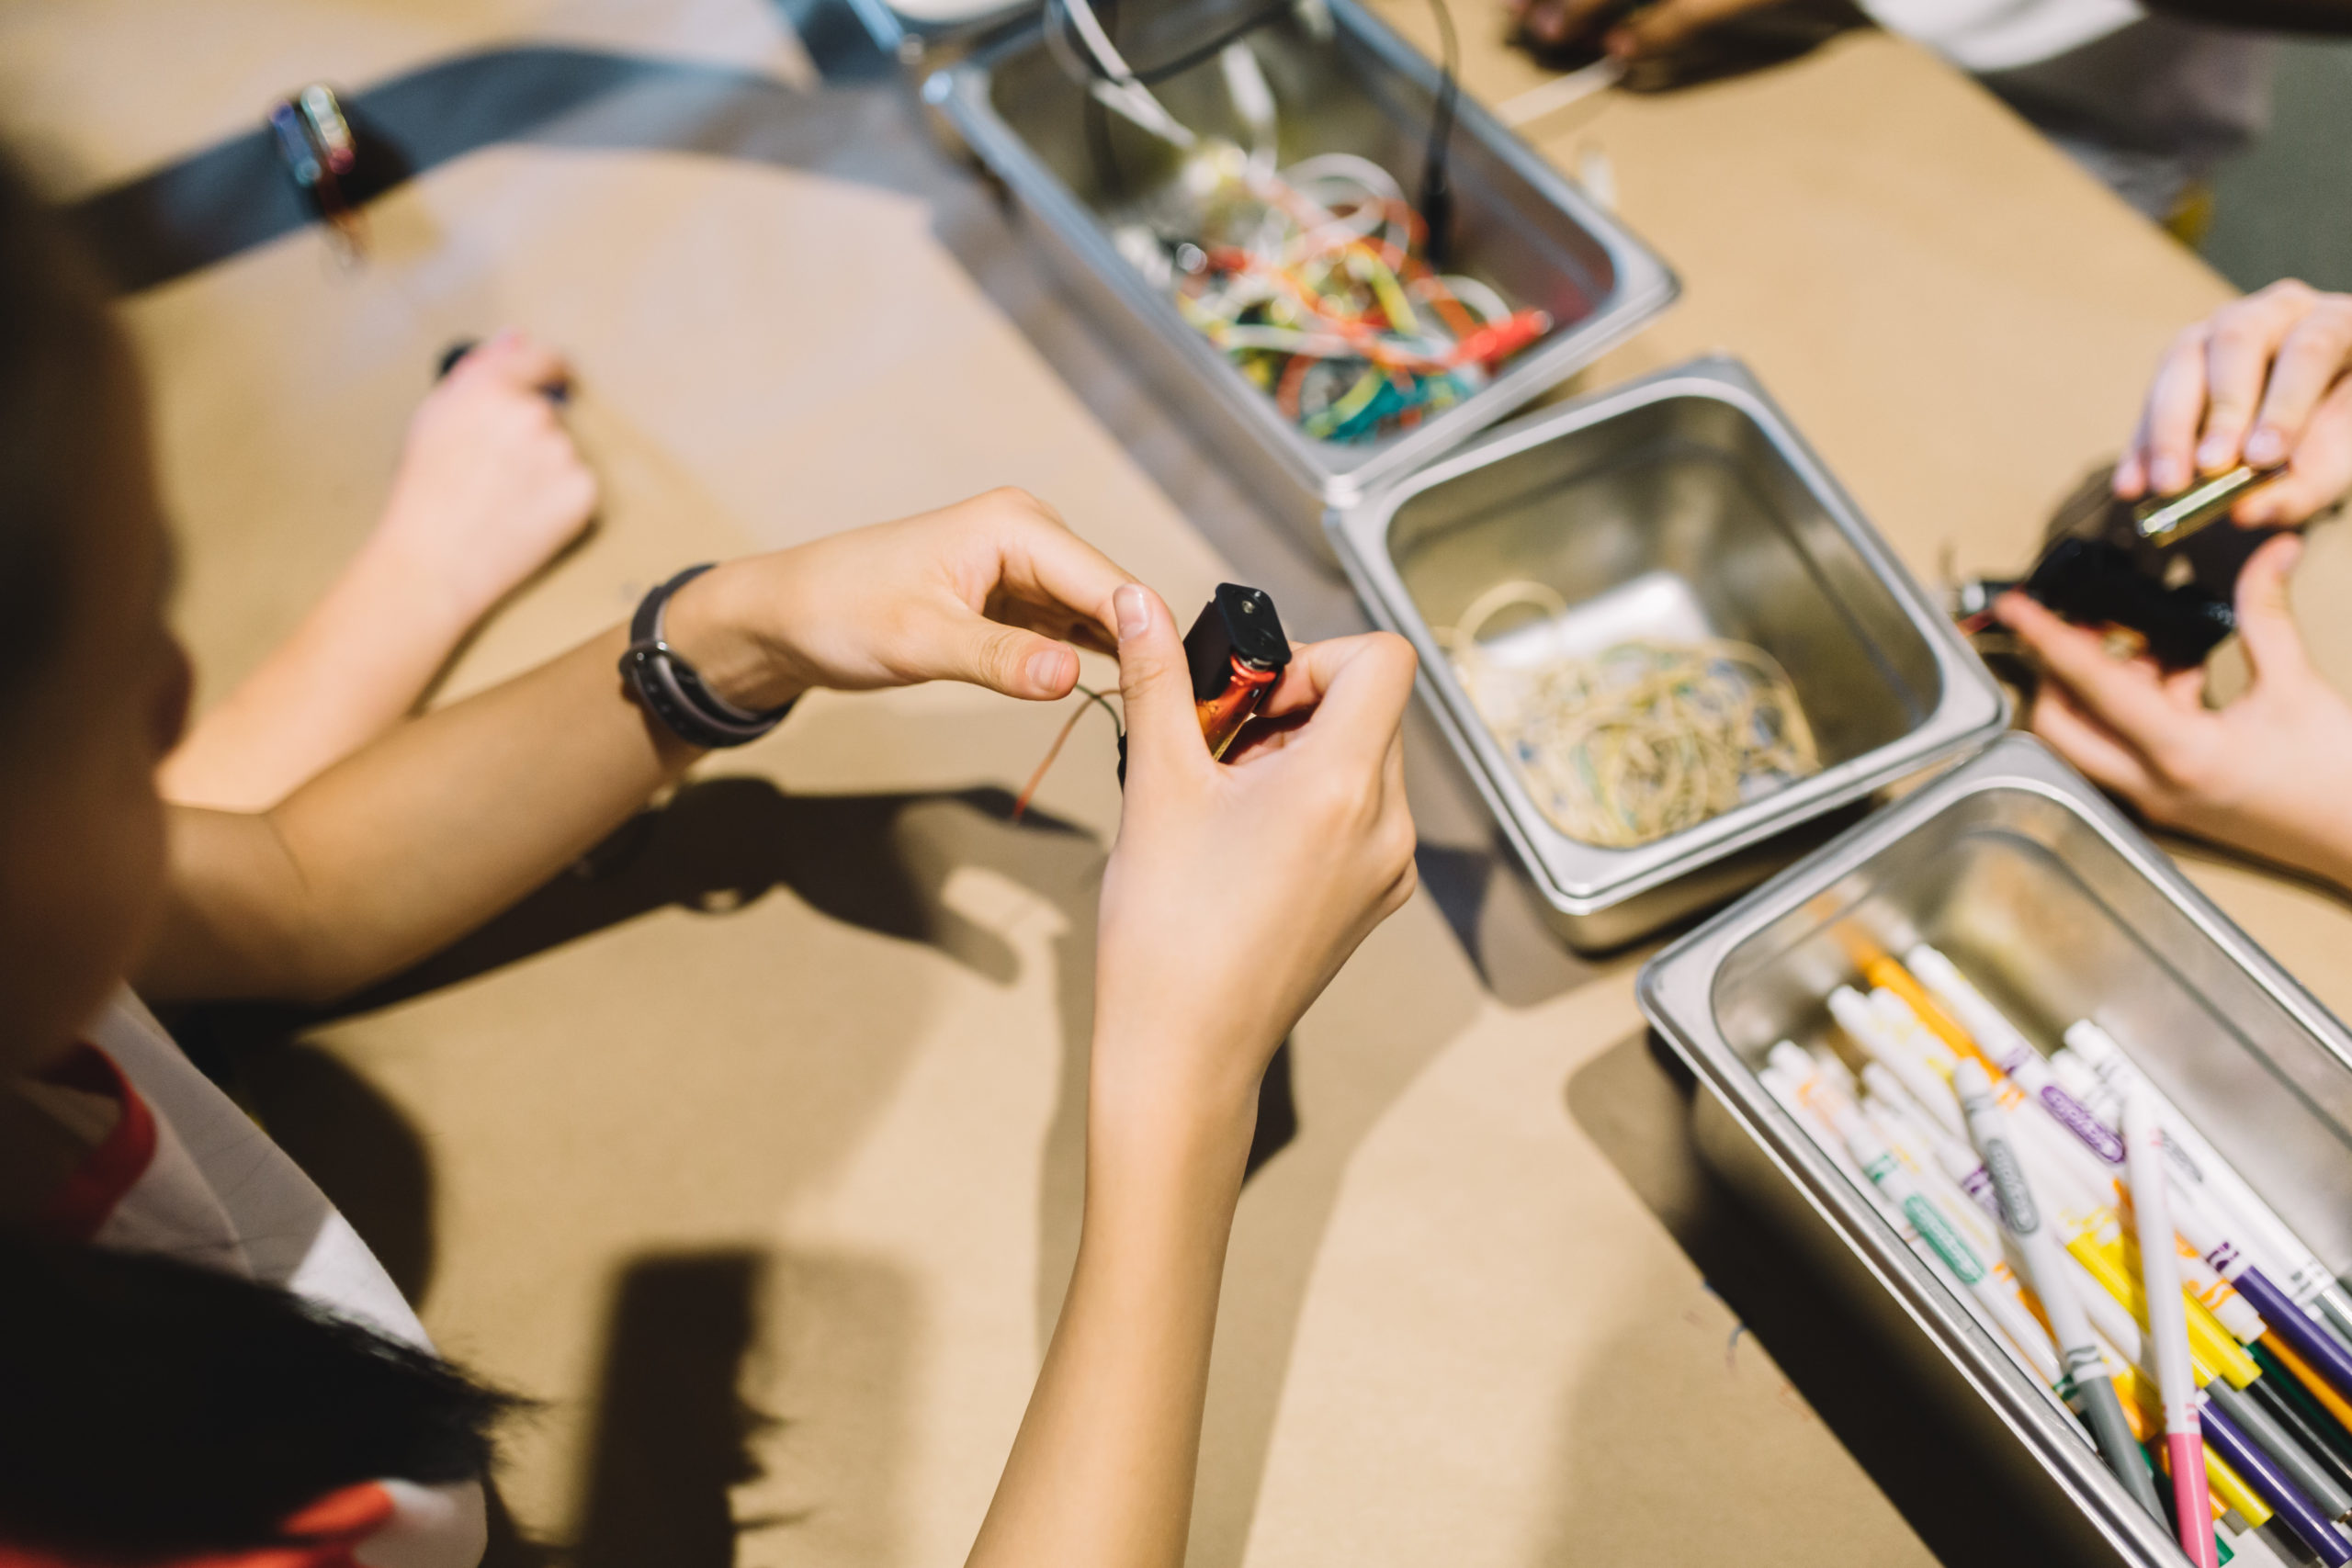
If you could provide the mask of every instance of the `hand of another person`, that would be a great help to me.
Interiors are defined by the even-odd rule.
[[[1073,690],[1080,670],[1072,643],[1107,652],[1114,647],[1114,592],[1131,577],[1068,528],[1052,510],[1019,490],[1000,489],[932,513],[847,531],[785,550],[727,563],[690,582],[672,599],[664,633],[710,687],[730,702],[756,710],[776,706],[811,687],[864,690],[956,679],[1030,700],[1056,700]]]
[[[2301,524],[2352,489],[2352,295],[2325,293],[2287,279],[2232,303],[2180,333],[2161,361],[2132,441],[2116,466],[2113,492],[2123,500],[2180,493],[2199,475],[2218,475],[2243,462],[2264,468],[2287,461],[2287,472],[2244,493],[2231,513],[2245,526]]]
[[[1645,58],[1668,52],[1701,33],[1737,17],[1779,4],[1781,0],[1659,0],[1627,11],[1619,0],[1510,0],[1512,12],[1529,36],[1543,45],[1561,45],[1600,28],[1606,28],[1600,41],[1608,55],[1625,60]]]
[[[518,331],[508,328],[467,352],[425,398],[412,419],[390,501],[371,547],[392,551],[423,590],[451,614],[457,630],[467,628],[585,528],[598,503],[598,487],[546,394],[566,385],[570,372],[560,355]]]
[[[1415,838],[1402,778],[1400,724],[1417,668],[1410,646],[1392,634],[1373,634],[1303,645],[1225,762],[1215,761],[1202,739],[1182,644],[1167,605],[1138,585],[1118,591],[1119,658],[1129,747],[1124,816],[1101,891],[1093,1101],[1121,1129],[1144,1135],[1204,1114],[1221,1127],[1247,1126],[1259,1080],[1274,1049],[1360,942],[1412,895]]]
[[[2352,708],[2311,665],[2291,615],[2286,580],[2301,549],[2300,538],[2282,536],[2255,552],[2237,587],[2238,630],[2253,670],[2253,682],[2236,700],[2217,711],[2203,705],[2203,670],[2166,671],[2146,658],[2109,658],[2100,632],[2069,624],[2020,593],[1998,600],[1995,612],[2039,655],[2046,672],[2030,716],[2032,729],[2091,779],[2132,804],[2152,822],[2242,849],[2352,888],[2352,818],[2343,805],[2352,783]]]

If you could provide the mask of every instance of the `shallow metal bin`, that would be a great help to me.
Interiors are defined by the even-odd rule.
[[[1415,642],[1424,696],[1547,904],[1555,928],[1579,946],[1612,946],[1749,886],[1826,834],[1838,813],[1890,783],[1999,735],[2008,716],[2004,693],[1740,364],[1704,358],[1531,417],[1393,485],[1329,520],[1338,555],[1374,618]],[[1696,826],[1635,849],[1603,848],[1567,837],[1539,810],[1505,748],[1481,719],[1435,635],[1485,589],[1511,577],[1537,580],[1569,603],[1568,615],[1606,616],[1627,633],[1736,638],[1766,649],[1787,671],[1821,745],[1821,771]]]
[[[1083,90],[1053,60],[1040,28],[1031,25],[927,81],[923,94],[1028,210],[1046,256],[1183,418],[1319,552],[1321,515],[1434,458],[1594,360],[1671,302],[1679,286],[1658,257],[1467,96],[1460,101],[1448,165],[1455,196],[1455,244],[1447,269],[1477,276],[1515,304],[1547,310],[1555,325],[1469,399],[1410,430],[1369,444],[1322,442],[1304,435],[1115,249],[1105,214],[1176,172],[1176,151],[1111,115],[1106,118],[1116,164],[1129,192],[1112,192],[1086,139]],[[1332,152],[1367,156],[1411,187],[1421,175],[1437,69],[1351,0],[1329,0],[1334,36],[1319,40],[1287,17],[1249,35],[1279,104],[1281,163]],[[1204,134],[1245,141],[1213,60],[1154,87],[1173,114]],[[1164,59],[1196,42],[1182,12],[1136,28],[1133,59]]]
[[[2334,1271],[2352,1258],[2352,1035],[2188,883],[2162,852],[2037,740],[2014,735],[1865,822],[1658,955],[1637,985],[1644,1013],[1696,1074],[1695,1135],[1707,1163],[1787,1226],[1946,1391],[1945,1407],[1921,1416],[1969,1432],[2010,1465],[2051,1535],[2050,1561],[2177,1567],[2179,1551],[2105,1469],[2074,1422],[2059,1414],[1771,1099],[1752,1070],[1777,1040],[1819,1038],[1829,1027],[1824,998],[1852,973],[1837,931],[1849,924],[1894,953],[1923,941],[1942,949],[2044,1049],[2075,1019],[2097,1020]]]

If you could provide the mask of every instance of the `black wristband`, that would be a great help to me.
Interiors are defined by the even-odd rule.
[[[662,639],[667,602],[678,589],[712,567],[708,562],[688,568],[650,592],[640,603],[630,625],[630,644],[618,663],[625,685],[643,706],[680,739],[703,749],[739,747],[765,736],[780,723],[794,705],[790,702],[763,713],[747,710],[727,702],[709,690],[691,664]]]

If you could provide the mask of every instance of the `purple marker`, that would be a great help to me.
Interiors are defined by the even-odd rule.
[[[1905,955],[1904,964],[1937,1000],[1970,1034],[1987,1058],[2105,1165],[2120,1171],[2126,1160],[2121,1139],[2059,1083],[2046,1058],[1937,949],[1921,942]]]
[[[2216,1451],[2267,1501],[2290,1529],[2331,1568],[2352,1562],[2352,1549],[2310,1500],[2259,1448],[2250,1441],[2239,1428],[2208,1401],[2198,1412],[2202,1433]]]

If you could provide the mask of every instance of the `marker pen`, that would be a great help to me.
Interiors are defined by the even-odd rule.
[[[1758,1075],[1770,1093],[1879,1213],[1996,1344],[2007,1342],[2011,1355],[2059,1410],[2066,1409],[2054,1390],[2062,1371],[2038,1324],[2020,1300],[1988,1298],[1966,1285],[1923,1239],[1908,1216],[1894,1205],[1856,1163],[1831,1122],[1840,1103],[1835,1090],[1815,1078],[1804,1080],[1774,1061]]]
[[[2341,1478],[2262,1407],[2261,1395],[2267,1379],[2253,1379],[2243,1394],[2191,1350],[2191,1379],[2203,1389],[2200,1396],[2223,1413],[2310,1497],[2319,1513],[2341,1517],[2340,1506],[2352,1498]],[[2081,1297],[2098,1332],[2124,1361],[2140,1370],[2149,1366],[2145,1337],[2118,1300],[2099,1283],[2078,1279]],[[2158,1408],[2153,1378],[2142,1371],[2139,1384],[2149,1392],[2145,1404],[2152,1409]],[[2133,1300],[2144,1301],[2144,1292]]]
[[[2163,1508],[2131,1434],[2091,1325],[2073,1290],[2062,1250],[2034,1201],[2028,1174],[2007,1138],[2004,1114],[1993,1098],[1991,1082],[1981,1063],[1962,1058],[1954,1069],[1953,1084],[2008,1232],[2014,1236],[2055,1340],[2064,1373],[2082,1400],[2083,1414],[2110,1470],[2159,1522],[2165,1518]],[[2182,1510],[2202,1530],[2206,1530],[2206,1509],[2200,1497],[2197,1508]],[[2199,1568],[2215,1568],[2208,1555]]]
[[[1871,1095],[1860,1102],[1861,1111],[1894,1150],[1917,1182],[1934,1199],[1986,1261],[1995,1267],[2003,1256],[1996,1215],[1989,1217],[1969,1196],[1964,1187],[1949,1176],[1937,1150],[1939,1140],[1932,1130],[1920,1127],[1910,1114]]]
[[[2180,1285],[2165,1166],[2154,1109],[2145,1097],[2132,1093],[2124,1102],[2124,1132],[2150,1339],[2165,1407],[2166,1439],[2177,1487],[2176,1516],[2201,1517],[2204,1503],[2204,1475],[2193,1435],[2198,1431],[2197,1388],[2190,1364],[2187,1301]],[[2216,1382],[2208,1385],[2208,1399],[2267,1453],[2324,1514],[2338,1519],[2352,1512],[2352,1496],[2251,1398]],[[2182,1548],[2195,1557],[2204,1532],[2183,1529]]]
[[[1905,954],[1905,964],[1945,1010],[1965,1028],[1994,1065],[2106,1165],[2120,1168],[2125,1159],[2121,1141],[2060,1084],[2043,1055],[1940,952],[1923,942]]]
[[[1838,987],[1826,1000],[1834,1020],[1871,1057],[1894,1074],[1914,1099],[1954,1136],[1965,1136],[1964,1124],[1948,1086],[1872,1009],[1865,998],[1849,987]]]
[[[2293,1405],[2320,1441],[2348,1466],[2352,1468],[2352,1432],[2296,1375],[2292,1368],[2277,1353],[2284,1347],[2267,1337],[2247,1348],[2264,1372],[2263,1382],[2274,1385],[2279,1396]]]
[[[2267,1353],[2282,1367],[2295,1382],[2348,1434],[2352,1434],[2352,1405],[2281,1339],[2267,1336],[2255,1349]]]
[[[2218,1511],[2235,1512],[2249,1528],[2258,1529],[2275,1516],[2272,1507],[2213,1447],[2209,1435],[2204,1442],[2209,1487]],[[2136,1366],[2127,1366],[2115,1376],[2119,1391],[2124,1397],[2125,1410],[2133,1421],[2135,1433],[2149,1442],[2162,1438],[2162,1401],[2148,1372]]]
[[[1860,1168],[1889,1202],[1909,1221],[1920,1240],[1997,1322],[2001,1320],[2007,1304],[1985,1264],[1930,1200],[1913,1184],[1896,1156],[1857,1110],[1840,1111],[1834,1126]],[[2031,1337],[2041,1341],[2041,1356],[2036,1359],[2036,1371],[2049,1382],[2056,1382],[2062,1371],[2037,1325]],[[2039,1361],[2048,1361],[2048,1371],[2042,1373]]]
[[[2177,1219],[2182,1235],[2200,1253],[2203,1261],[2241,1295],[2240,1317],[2221,1314],[2231,1330],[2245,1342],[2274,1337],[2287,1342],[2301,1362],[2323,1378],[2339,1396],[2352,1394],[2352,1353],[2254,1259],[2256,1244],[2249,1234],[2243,1246],[2239,1237],[2229,1235],[2208,1200],[2222,1195],[2219,1184],[2204,1190],[2183,1182]],[[2080,1032],[2091,1050],[2118,1049],[2114,1077],[2131,1094],[2146,1094],[2163,1122],[2170,1168],[2200,1169],[2218,1167],[2181,1149],[2173,1118],[2163,1114],[2163,1100],[2120,1053],[2120,1049],[2095,1026],[2078,1024],[2070,1035]],[[2312,1293],[2324,1308],[2332,1284]],[[2306,1281],[2314,1274],[2326,1278],[2324,1269],[2312,1259]],[[2211,1303],[2211,1292],[2200,1288],[2198,1293]]]
[[[1967,1244],[1991,1278],[1993,1310],[2004,1333],[2025,1351],[2038,1376],[2065,1398],[2064,1369],[2052,1346],[2045,1326],[2028,1302],[2025,1284],[2007,1262],[1999,1231],[1936,1166],[1934,1157],[1905,1118],[1881,1102],[1863,1101],[1860,1108],[1864,1119],[1883,1137],[1927,1201]]]
[[[1903,996],[1883,986],[1872,986],[1866,998],[1876,1017],[1903,1039],[1908,1049],[1927,1062],[1941,1077],[1948,1077],[1952,1065],[1962,1057],[1944,1036],[1930,1029]]]
[[[2065,1042],[2100,1078],[2120,1093],[2134,1088],[2151,1095],[2169,1146],[2167,1153],[2185,1185],[2198,1185],[2213,1198],[2217,1210],[2236,1221],[2240,1244],[2251,1247],[2253,1258],[2298,1305],[2318,1309],[2339,1337],[2352,1338],[2352,1299],[2323,1262],[2230,1166],[2177,1108],[2154,1088],[2109,1034],[2095,1022],[2084,1020],[2068,1027]]]
[[[2209,1404],[2198,1413],[2204,1436],[2223,1459],[2260,1494],[2296,1535],[2331,1568],[2352,1562],[2352,1548],[2314,1506],[2307,1496],[2220,1411]]]
[[[1841,932],[1850,956],[1871,986],[1890,990],[1905,1001],[1924,1026],[1939,1036],[1955,1055],[1973,1054],[1974,1043],[1965,1032],[1943,1011],[1905,968],[1891,956],[1849,931]]]
[[[2337,1452],[2319,1426],[2286,1390],[2291,1381],[2272,1376],[2266,1368],[2265,1375],[2247,1386],[2244,1393],[2284,1438],[2324,1473],[2338,1492],[2352,1498],[2352,1469]],[[2314,1500],[2325,1502],[2314,1492]]]

